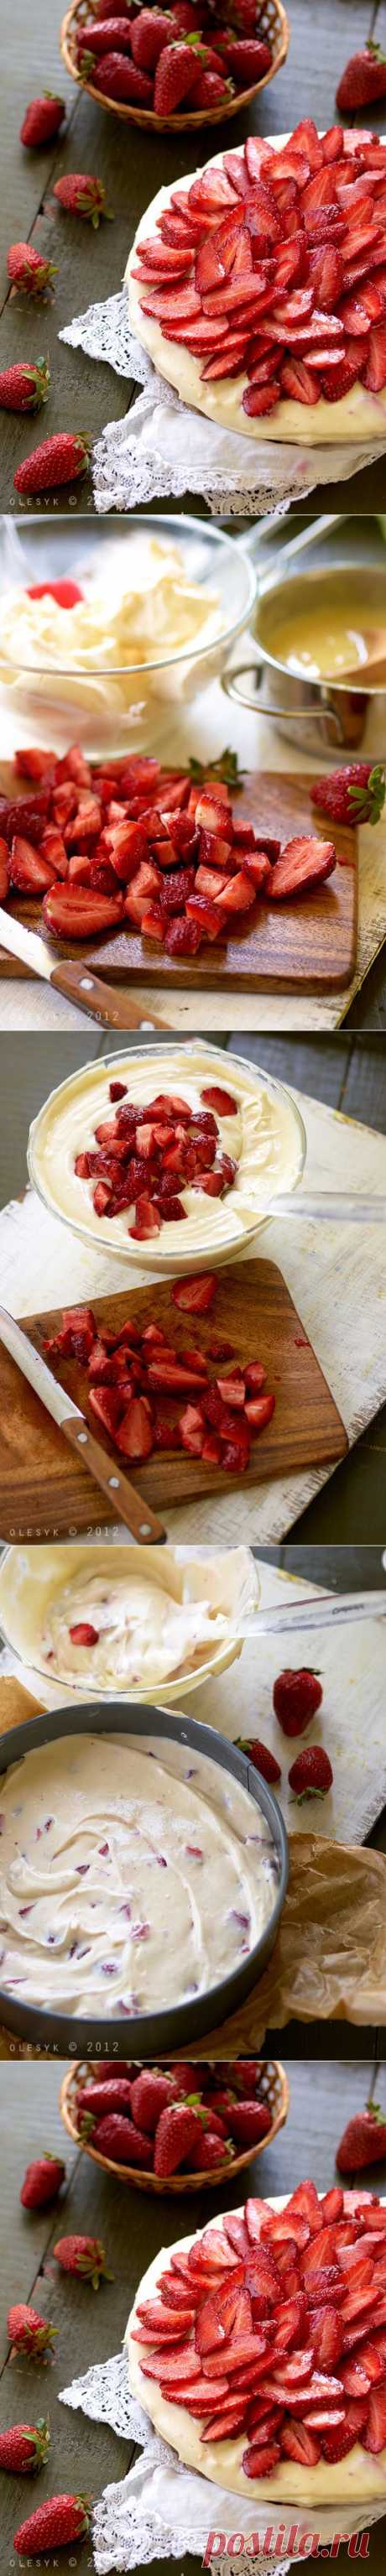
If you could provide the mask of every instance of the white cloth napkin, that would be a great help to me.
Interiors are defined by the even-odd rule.
[[[217,426],[188,406],[160,375],[129,326],[126,288],[105,302],[91,307],[64,328],[58,336],[72,347],[81,347],[87,355],[111,365],[116,374],[144,387],[124,418],[109,423],[94,447],[92,465],[95,508],[100,513],[135,509],[160,499],[180,499],[188,487],[206,501],[211,512],[227,518],[284,514],[292,504],[299,506],[317,485],[343,480],[375,461],[382,449],[356,445],[304,448],[243,437]]]

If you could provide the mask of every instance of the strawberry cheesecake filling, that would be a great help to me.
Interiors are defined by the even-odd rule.
[[[178,187],[160,190],[139,226],[126,271],[131,322],[158,369],[176,386],[182,397],[225,426],[255,437],[291,438],[308,443],[339,438],[386,437],[386,142],[377,134],[334,126],[320,137],[311,118],[303,118],[290,136],[269,142],[253,134],[244,145],[218,155]]]
[[[158,1267],[164,1258],[188,1269],[193,1255],[202,1251],[222,1257],[232,1245],[239,1246],[263,1218],[274,1190],[295,1188],[302,1166],[302,1136],[294,1104],[287,1095],[232,1058],[227,1059],[227,1081],[223,1082],[223,1059],[216,1051],[190,1045],[143,1050],[88,1067],[53,1094],[35,1122],[30,1135],[30,1173],[45,1199],[77,1229],[134,1258],[150,1259]]]
[[[244,1962],[270,1919],[278,1893],[278,1860],[263,1812],[230,1773],[185,1745],[124,1737],[84,1734],[60,1739],[28,1753],[8,1772],[2,1793],[0,1982],[8,1993],[19,1993],[22,2002],[74,2014],[133,2015],[204,1994]]]
[[[250,2198],[243,2207],[159,2253],[141,2284],[126,2332],[130,2384],[160,2433],[186,2463],[228,2490],[306,2505],[361,2501],[386,2497],[386,2205],[365,2191],[346,2191],[338,2185],[319,2197],[312,2181],[306,2179],[285,2202]]]

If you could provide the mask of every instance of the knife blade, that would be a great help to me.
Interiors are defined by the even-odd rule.
[[[171,1022],[151,1009],[146,1001],[146,1011],[140,1003],[133,1001],[127,987],[118,986],[114,989],[99,977],[87,960],[76,958],[56,962],[55,957],[51,956],[44,938],[21,923],[18,917],[0,905],[0,944],[26,966],[32,975],[46,981],[100,1025],[121,1030],[153,1027],[163,1030],[170,1029]]]
[[[113,1461],[90,1429],[80,1409],[53,1376],[41,1354],[37,1351],[23,1330],[6,1308],[0,1305],[0,1340],[45,1407],[62,1431],[72,1451],[79,1454],[81,1460],[138,1543],[159,1543],[166,1539],[166,1531],[162,1523],[140,1496],[117,1462]]]

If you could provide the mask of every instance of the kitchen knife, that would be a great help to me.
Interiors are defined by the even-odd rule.
[[[67,1393],[56,1381],[44,1360],[6,1308],[0,1305],[0,1339],[52,1418],[59,1426],[72,1451],[77,1454],[97,1484],[113,1505],[116,1512],[138,1543],[161,1542],[166,1538],[166,1531],[161,1522],[144,1502],[118,1463],[111,1459],[87,1424],[80,1410]]]
[[[168,1029],[172,1024],[146,1006],[146,1017],[141,1002],[133,1001],[128,991],[121,986],[115,989],[102,981],[86,961],[79,959],[63,959],[57,964],[51,955],[43,938],[23,925],[16,916],[0,905],[0,942],[6,950],[22,962],[33,976],[46,980],[57,990],[102,1026],[122,1031],[150,1027]]]

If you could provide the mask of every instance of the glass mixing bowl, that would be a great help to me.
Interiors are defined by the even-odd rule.
[[[91,1202],[77,1212],[77,1189],[84,1187],[74,1179],[74,1151],[82,1150],[87,1132],[87,1085],[112,1074],[134,1085],[141,1065],[157,1092],[171,1076],[171,1090],[177,1091],[192,1074],[197,1082],[224,1081],[224,1059],[217,1049],[200,1040],[127,1049],[84,1066],[51,1093],[31,1125],[28,1146],[29,1179],[46,1207],[97,1252],[124,1263],[127,1271],[133,1266],[168,1275],[182,1274],[221,1264],[242,1254],[268,1220],[268,1197],[296,1189],[302,1177],[306,1155],[306,1135],[302,1117],[291,1093],[257,1066],[233,1054],[225,1057],[226,1083],[232,1089],[232,1074],[237,1100],[252,1107],[261,1087],[268,1097],[279,1136],[282,1128],[285,1140],[282,1170],[278,1175],[273,1166],[271,1181],[263,1177],[259,1196],[257,1172],[254,1201],[249,1148],[245,1214],[237,1190],[230,1190],[224,1199],[204,1199],[199,1212],[200,1228],[192,1239],[190,1223],[164,1225],[160,1234],[137,1242],[126,1232],[119,1242],[112,1230],[117,1220],[96,1219]],[[80,1091],[83,1117],[75,1137],[71,1112]],[[107,1115],[102,1098],[98,1120]],[[95,1109],[89,1121],[94,1127]]]
[[[256,577],[251,557],[216,527],[183,515],[140,514],[118,526],[81,517],[73,528],[69,519],[37,518],[0,521],[0,700],[17,748],[26,724],[29,741],[63,752],[75,734],[93,757],[140,751],[152,752],[165,738],[165,709],[169,719],[223,673],[236,637],[248,623],[255,603]],[[150,659],[115,662],[112,638],[109,651],[97,640],[87,646],[87,669],[69,661],[52,664],[52,648],[31,645],[31,663],[21,660],[20,622],[5,647],[5,616],[9,620],[10,595],[36,584],[70,578],[89,589],[106,587],[106,633],[112,604],[135,584],[140,596],[146,584],[146,543],[150,540],[168,550],[177,548],[188,580],[217,601],[213,634],[200,644],[199,636],[187,645],[155,649]],[[68,634],[70,647],[71,610],[67,610]]]
[[[37,1679],[42,1683],[41,1702],[47,1707],[87,1699],[94,1691],[99,1703],[119,1694],[124,1703],[154,1701],[155,1689],[162,1694],[162,1704],[178,1702],[213,1676],[223,1671],[241,1654],[246,1617],[257,1612],[261,1582],[252,1556],[246,1548],[209,1550],[197,1559],[193,1550],[115,1545],[59,1542],[55,1545],[13,1545],[5,1550],[0,1569],[0,1624],[4,1639],[22,1666],[24,1681],[36,1691]],[[82,1651],[82,1680],[67,1682],[51,1654],[49,1668],[42,1652],[42,1638],[49,1610],[66,1586],[79,1576],[101,1578],[108,1585],[123,1574],[129,1584],[142,1580],[165,1591],[176,1602],[203,1600],[227,1616],[227,1634],[203,1645],[199,1662],[166,1678],[123,1683],[118,1677],[103,1685]]]

